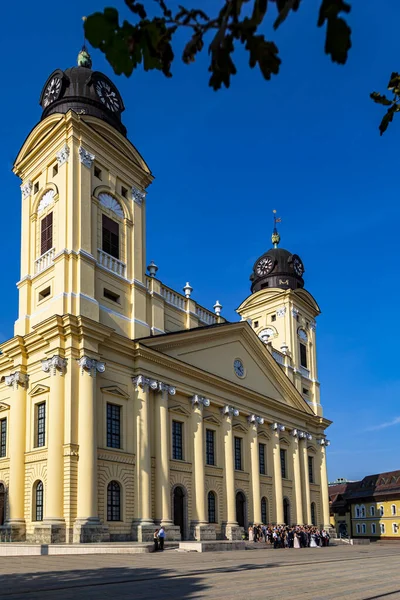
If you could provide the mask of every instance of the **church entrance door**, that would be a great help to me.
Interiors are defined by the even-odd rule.
[[[245,527],[245,509],[246,499],[243,493],[241,492],[237,492],[236,497],[236,518],[239,526],[241,527]]]
[[[179,486],[174,489],[173,500],[174,525],[179,526],[181,534],[181,539],[184,540],[185,538],[185,524],[184,505],[185,493],[182,487]]]
[[[288,499],[286,498],[284,498],[283,502],[284,522],[286,525],[290,525],[290,504]]]

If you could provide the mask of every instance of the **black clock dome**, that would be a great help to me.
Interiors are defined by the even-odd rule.
[[[92,63],[91,58],[84,47],[78,56],[78,66],[63,70],[58,69],[50,75],[43,88],[40,99],[40,103],[43,109],[42,120],[53,113],[67,113],[70,109],[80,115],[89,115],[104,120],[126,136],[126,129],[121,120],[121,114],[124,109],[123,101],[116,87],[106,75],[91,69]]]
[[[253,267],[253,271],[250,277],[251,283],[251,292],[254,293],[262,289],[269,288],[295,289],[304,287],[304,281],[302,277],[305,269],[299,256],[285,249],[277,247],[280,241],[280,236],[275,227],[272,237],[273,247],[257,259]]]

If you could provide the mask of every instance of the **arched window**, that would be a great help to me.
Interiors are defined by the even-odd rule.
[[[385,534],[385,525],[386,524],[382,523],[380,525],[380,532],[381,534]]]
[[[216,512],[216,496],[214,492],[210,491],[208,494],[208,519],[209,523],[217,523]]]
[[[371,525],[371,534],[375,535],[376,533],[376,525],[377,524],[373,523]]]
[[[267,524],[268,522],[268,507],[267,500],[264,496],[261,500],[261,519],[263,524]]]
[[[365,534],[366,532],[366,525],[364,522],[362,525],[362,534]]]
[[[391,507],[391,512],[392,516],[396,516],[396,505],[393,504]]]
[[[34,487],[34,521],[43,521],[43,499],[44,501],[43,494],[44,490],[42,481],[38,481]]]
[[[380,516],[384,516],[384,507],[382,504],[379,508],[379,512]]]
[[[5,488],[4,484],[0,483],[0,525],[1,527],[4,523],[5,519],[6,507],[6,495]]]
[[[375,508],[376,507],[372,506],[370,508],[370,516],[373,517],[375,516]]]
[[[355,517],[358,518],[360,517],[360,509],[358,505],[356,505],[355,510]]]
[[[359,534],[360,534],[360,524],[357,523],[356,526],[356,533]]]
[[[398,534],[399,528],[397,523],[393,523],[392,526],[392,530],[394,534]]]
[[[311,505],[311,521],[312,525],[316,526],[316,506],[315,502],[312,502]]]
[[[119,483],[115,481],[111,481],[108,485],[107,490],[107,521],[121,521],[121,492]]]
[[[361,507],[361,517],[363,517],[363,519],[366,515],[365,507],[363,504]]]

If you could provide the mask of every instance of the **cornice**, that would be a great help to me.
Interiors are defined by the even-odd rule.
[[[136,463],[136,458],[134,454],[125,453],[121,452],[117,452],[106,449],[99,449],[97,454],[98,460],[101,460],[111,462],[118,462],[116,463],[135,465]]]

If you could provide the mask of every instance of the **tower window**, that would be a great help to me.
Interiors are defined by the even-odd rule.
[[[258,328],[259,324],[259,321],[254,321],[253,323],[253,327],[256,328]]]
[[[36,194],[39,190],[39,182],[36,182],[34,185],[34,194]]]
[[[41,255],[45,254],[48,251],[52,248],[53,244],[53,213],[51,212],[41,220]]]
[[[274,315],[271,315],[271,322],[275,322],[276,320],[276,314],[272,314]]]
[[[301,343],[300,344],[300,365],[305,368],[307,368],[307,349],[305,345]]]
[[[53,167],[52,173],[54,178],[58,173],[58,164],[55,164]]]
[[[94,176],[100,180],[102,180],[102,173],[101,169],[95,166],[94,169]]]
[[[302,392],[304,396],[309,396],[309,390],[308,388],[304,388],[303,386]]]
[[[39,292],[39,301],[43,300],[49,296],[50,296],[51,292],[51,289],[49,285],[48,287],[47,287]]]
[[[114,221],[107,216],[103,214],[102,217],[102,250],[108,254],[118,259],[119,259],[119,227],[118,223]]]
[[[104,288],[103,292],[104,298],[105,298],[112,301],[116,303],[120,303],[120,295],[117,294],[105,288]]]
[[[125,198],[127,198],[128,190],[123,186],[121,186],[121,195]]]

